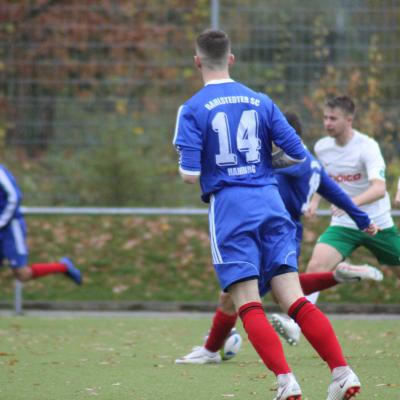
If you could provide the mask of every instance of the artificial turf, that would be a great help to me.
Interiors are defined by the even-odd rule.
[[[275,380],[273,374],[266,370],[243,333],[242,326],[238,328],[244,339],[242,349],[234,359],[218,365],[195,366],[191,365],[174,365],[174,359],[190,351],[192,346],[200,344],[209,327],[210,316],[197,314],[172,317],[168,314],[155,317],[133,316],[74,316],[25,316],[21,317],[1,316],[0,321],[0,398],[8,400],[76,400],[93,398],[112,400],[170,400],[210,400],[239,399],[266,400],[274,398]],[[400,320],[364,320],[358,319],[332,320],[349,361],[361,379],[363,387],[360,399],[400,400]],[[298,347],[285,346],[287,357],[302,387],[304,400],[325,400],[330,377],[328,369],[303,338]]]

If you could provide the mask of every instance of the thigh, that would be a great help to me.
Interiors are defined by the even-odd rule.
[[[306,269],[306,273],[313,273],[317,272],[330,271],[334,269],[339,262],[343,261],[343,257],[339,251],[330,245],[323,243],[317,243],[314,248]]]
[[[378,232],[376,236],[371,237],[366,235],[364,245],[367,249],[371,251],[377,259],[380,264],[392,266],[400,266],[400,235],[398,230],[396,226],[391,227]]]

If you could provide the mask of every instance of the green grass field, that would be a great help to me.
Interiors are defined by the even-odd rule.
[[[274,397],[274,376],[266,370],[245,337],[241,351],[234,359],[219,365],[193,366],[175,366],[174,359],[188,352],[192,346],[200,343],[209,326],[210,316],[197,316],[170,318],[109,316],[99,317],[42,317],[27,316],[23,317],[0,317],[0,398],[6,400],[77,400],[94,398],[112,400],[191,400],[212,400],[235,399],[268,400]],[[333,320],[334,324],[350,362],[362,380],[363,390],[360,399],[400,400],[400,320],[371,321],[361,320]],[[326,390],[330,380],[329,372],[304,339],[297,348],[285,346],[288,359],[303,389],[305,400],[320,400],[326,398]]]

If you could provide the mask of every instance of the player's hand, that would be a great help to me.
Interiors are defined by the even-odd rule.
[[[362,231],[368,234],[368,235],[373,236],[377,234],[381,229],[374,223],[371,223],[367,228]]]
[[[318,204],[309,203],[308,207],[303,213],[304,216],[308,219],[312,219],[316,217],[316,213],[318,208]]]
[[[333,205],[331,205],[330,208],[332,215],[338,217],[343,215],[346,213],[343,210]]]
[[[395,197],[394,202],[396,206],[400,206],[400,190],[398,190]]]

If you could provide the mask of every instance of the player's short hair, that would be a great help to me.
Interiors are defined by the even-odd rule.
[[[298,135],[298,136],[302,137],[302,124],[299,116],[297,113],[290,111],[288,111],[284,113],[285,118],[286,118],[288,123],[293,127]]]
[[[219,70],[227,67],[228,55],[231,49],[230,40],[227,34],[220,30],[208,29],[199,34],[196,40],[196,51],[202,62],[205,67],[211,70]]]
[[[332,108],[340,108],[345,114],[349,115],[354,116],[356,109],[355,104],[351,97],[346,95],[341,95],[343,96],[338,96],[326,99],[325,107]]]

